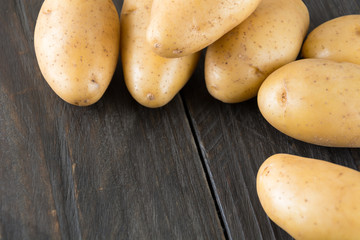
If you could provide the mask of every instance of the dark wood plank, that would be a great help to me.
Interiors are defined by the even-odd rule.
[[[160,109],[147,109],[137,104],[130,96],[123,83],[121,68],[119,64],[111,85],[101,100],[93,106],[84,108],[72,106],[62,101],[52,92],[41,75],[35,58],[33,46],[33,32],[37,15],[42,1],[5,0],[0,9],[0,44],[1,48],[0,63],[0,104],[1,108],[0,123],[0,156],[2,165],[0,169],[0,239],[224,239],[223,232],[183,106],[181,99],[178,95],[169,105]],[[122,2],[116,1],[119,12]]]
[[[191,82],[182,90],[182,96],[189,113],[194,130],[198,138],[197,141],[202,151],[202,156],[209,175],[217,202],[226,230],[229,239],[292,239],[289,235],[270,221],[262,209],[256,193],[256,176],[258,168],[265,159],[273,154],[281,152],[322,159],[360,170],[360,149],[329,148],[316,146],[298,141],[284,135],[269,125],[260,114],[255,98],[240,104],[224,104],[212,98],[207,92],[204,81],[203,63],[201,63]],[[319,0],[315,1],[307,0],[304,3],[308,6],[311,17],[310,30],[322,23],[335,17],[347,14],[360,14],[360,2],[356,0]]]

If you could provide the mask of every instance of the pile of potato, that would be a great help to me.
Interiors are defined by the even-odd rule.
[[[88,106],[98,101],[106,90],[113,76],[120,54],[126,86],[136,101],[145,106],[152,108],[164,106],[177,94],[190,78],[197,64],[202,50],[206,50],[205,61],[205,80],[208,91],[215,98],[226,103],[238,103],[257,96],[259,109],[266,120],[278,130],[294,138],[313,144],[331,147],[360,147],[360,15],[350,15],[337,18],[320,25],[308,35],[309,19],[308,9],[301,0],[239,0],[235,1],[213,0],[184,1],[180,0],[124,0],[120,17],[111,0],[45,0],[39,13],[34,36],[35,51],[41,72],[52,89],[66,102],[80,106]],[[319,160],[309,159],[279,153],[266,160],[259,170],[257,181],[258,194],[264,209],[272,220],[297,239],[360,239],[360,208],[357,204],[360,197],[360,172]]]

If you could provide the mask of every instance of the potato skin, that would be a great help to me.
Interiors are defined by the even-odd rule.
[[[267,159],[260,167],[257,176],[257,193],[264,210],[273,221],[296,239],[317,240],[334,240],[343,239],[341,240],[359,239],[360,233],[360,208],[359,204],[360,194],[360,172],[345,167],[321,160],[307,158],[286,154],[275,154]]]
[[[150,19],[152,0],[125,0],[121,14],[121,55],[126,86],[133,97],[136,101],[144,106],[151,108],[161,107],[167,104],[180,90],[184,86],[191,76],[196,66],[200,56],[200,52],[179,58],[164,58],[159,56],[152,51],[150,46],[146,42],[146,29]]]
[[[120,43],[120,25],[119,16],[115,7],[111,0],[45,0],[39,13],[34,34],[34,43],[36,55],[40,69],[45,79],[56,94],[68,103],[80,106],[85,106],[90,105],[98,101],[102,96],[110,83],[116,67],[119,53]]]
[[[260,2],[260,0],[238,0],[234,1],[206,0],[196,0],[192,1],[176,0],[154,0],[152,5],[151,16],[147,32],[147,43],[151,46],[153,51],[159,55],[165,57],[176,57],[185,56],[197,52],[211,44],[240,23],[245,19],[253,12]]]
[[[292,137],[302,141],[323,146],[336,147],[360,147],[360,65],[343,62],[341,63],[329,60],[321,59],[304,59],[287,64],[271,74],[264,82],[260,88],[258,95],[258,105],[261,112],[265,119],[273,126],[280,131]]]
[[[255,11],[242,23],[207,48],[205,63],[205,78],[208,91],[215,98],[226,103],[235,103],[247,100],[256,96],[259,88],[261,84],[269,74],[278,68],[296,59],[299,53],[309,25],[309,13],[307,8],[301,0],[263,0]]]
[[[302,48],[302,56],[305,58],[323,58],[343,62],[341,61],[351,62],[356,64],[360,64],[360,15],[346,15],[328,21],[315,28],[308,36]]]

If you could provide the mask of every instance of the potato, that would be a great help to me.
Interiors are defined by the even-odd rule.
[[[305,58],[319,58],[330,59],[330,60],[351,62],[356,64],[360,64],[360,15],[346,15],[333,19],[322,24],[313,30],[308,36],[302,48],[302,56]]]
[[[46,81],[59,97],[71,104],[82,106],[90,105],[98,101],[102,96],[110,83],[116,67],[118,59],[120,44],[120,27],[119,16],[115,7],[111,0],[45,0],[39,13],[34,34],[34,43],[36,55],[40,69]]]
[[[261,84],[269,74],[278,68],[296,59],[299,53],[309,25],[309,15],[308,10],[304,3],[300,0],[263,0],[254,12],[243,22],[231,31],[214,43],[208,47],[205,60],[205,77],[207,89],[211,95],[217,99],[227,103],[235,103],[247,100],[256,96],[259,88]]]
[[[267,159],[260,168],[257,175],[257,193],[264,210],[271,219],[293,237],[298,240],[304,239],[325,240],[342,240],[359,239],[360,235],[360,208],[359,204],[360,194],[360,172],[335,164],[321,160],[307,158],[286,154],[275,154]]]
[[[186,1],[182,0],[154,0],[152,7],[150,20],[147,32],[147,41],[155,52],[159,55],[165,57],[176,57],[185,56],[199,51],[212,43],[239,24],[253,12],[260,2],[260,0],[243,0],[231,1],[209,0]]]
[[[323,146],[338,147],[360,147],[360,65],[345,62],[341,63],[330,60],[320,59],[304,59],[287,64],[271,74],[264,82],[260,88],[258,95],[258,105],[261,112],[265,119],[278,130],[292,137],[302,141]]]
[[[176,95],[189,79],[195,68],[201,53],[196,53],[180,58],[164,58],[157,55],[152,51],[150,46],[146,42],[146,29],[149,22],[152,2],[152,0],[125,0],[121,14],[121,55],[126,86],[133,97],[142,105],[153,108],[163,106],[169,102]]]

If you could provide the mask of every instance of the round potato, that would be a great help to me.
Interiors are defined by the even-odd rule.
[[[286,154],[275,154],[267,159],[260,168],[257,175],[257,193],[264,210],[271,219],[293,237],[298,240],[317,240],[321,239],[332,240],[352,240],[359,239],[360,233],[360,208],[359,204],[360,194],[360,172],[345,167],[321,160],[307,158]]]
[[[40,69],[45,79],[58,96],[67,102],[75,105],[86,106],[95,103],[101,98],[108,86],[112,78],[118,61],[120,40],[120,27],[119,16],[115,7],[111,0],[45,0],[39,13],[35,29],[34,38],[34,42],[36,55]]]
[[[212,43],[243,21],[253,12],[260,2],[260,0],[244,0],[230,1],[208,0],[187,1],[181,0],[154,0],[152,5],[151,16],[147,31],[147,41],[151,46],[153,51],[159,55],[165,57],[179,57],[188,55],[199,51]]]
[[[197,64],[200,54],[199,52],[180,58],[164,58],[159,56],[152,51],[150,46],[146,42],[146,29],[149,23],[152,0],[125,0],[121,14],[121,55],[123,67],[125,83],[129,91],[136,101],[144,106],[152,108],[163,106],[169,102],[180,90],[184,86],[191,76]]]
[[[322,24],[313,30],[308,36],[302,48],[302,56],[305,58],[320,58],[329,59],[342,62],[342,61],[351,62],[356,64],[360,64],[360,15],[346,15],[333,19]]]
[[[309,143],[326,146],[337,147],[360,147],[360,65],[345,62],[341,63],[329,60],[319,59],[304,59],[287,64],[274,72],[265,80],[260,88],[258,95],[258,105],[261,112],[265,119],[273,126],[282,132],[292,137]]]
[[[299,53],[309,25],[309,15],[308,10],[304,3],[300,0],[263,0],[255,11],[243,22],[231,31],[207,48],[205,63],[205,77],[207,89],[211,95],[217,99],[227,103],[235,103],[247,100],[256,96],[260,85],[269,74],[278,68],[296,59]]]

